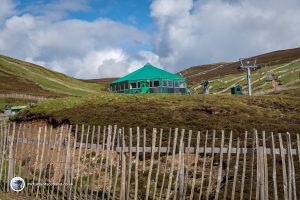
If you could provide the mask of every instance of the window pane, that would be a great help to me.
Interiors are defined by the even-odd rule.
[[[155,85],[152,87],[159,87],[160,85],[159,81],[153,81],[153,85]]]
[[[168,83],[168,81],[164,80],[163,81],[163,87],[167,87]]]
[[[137,86],[135,82],[133,83],[129,83],[131,84],[131,88],[136,88],[136,86]]]
[[[137,84],[137,88],[140,88],[141,85],[140,82],[136,82],[139,84]]]
[[[173,87],[173,81],[168,81],[168,87]]]
[[[150,87],[153,87],[153,81],[150,81],[150,85],[149,83]]]
[[[174,81],[174,87],[179,87],[179,82],[178,81]]]

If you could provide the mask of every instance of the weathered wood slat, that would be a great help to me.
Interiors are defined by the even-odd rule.
[[[100,184],[101,175],[103,162],[104,156],[104,146],[106,139],[106,126],[104,126],[103,131],[103,135],[101,149],[101,157],[100,162],[99,173],[97,183],[98,187]],[[96,197],[98,198],[99,192],[99,188],[96,193]],[[102,191],[103,192],[104,192],[103,188]]]
[[[249,200],[253,199],[252,198],[253,190],[254,170],[254,168],[255,154],[253,151],[251,161],[251,168],[250,181],[250,185]],[[255,140],[256,135],[254,132],[254,139],[252,139],[252,147],[254,150],[256,143],[256,138]]]
[[[85,196],[85,200],[89,199],[88,198],[89,191],[90,187],[90,177],[91,171],[90,173],[91,169],[92,155],[93,150],[92,152],[92,148],[91,151],[89,153],[88,169],[87,179],[86,183]],[[92,131],[91,142],[93,145],[95,130],[95,126],[93,126]],[[69,150],[69,147],[68,148]]]
[[[138,193],[139,183],[138,179],[139,167],[139,148],[137,148],[137,150],[135,162],[135,185],[134,200],[137,200],[138,198]],[[137,141],[136,146],[139,147],[140,143],[140,129],[141,128],[137,127]]]
[[[232,189],[231,200],[234,200],[235,198],[235,193],[236,195],[235,191],[237,179],[237,175],[239,166],[239,154],[240,156],[239,150],[236,155],[236,161],[234,169],[234,173],[233,184]],[[237,138],[237,149],[239,148],[240,144],[240,140],[241,139]]]
[[[47,166],[49,162],[50,164],[50,152],[51,148],[50,150],[51,145],[49,143],[48,145],[46,157],[44,160],[45,160],[46,168],[47,170]],[[46,177],[46,170],[45,171],[43,174],[43,182],[45,183],[47,182]],[[45,191],[46,187],[42,187],[42,189],[41,193],[42,197],[45,196]],[[52,136],[53,126],[52,128],[52,126],[50,127],[49,138],[53,137]]]
[[[58,164],[60,161],[60,155],[62,143],[62,138],[63,134],[64,126],[61,126],[60,129],[59,141],[58,150],[56,162],[54,164],[58,165]],[[50,200],[54,199],[53,198],[54,193],[54,189],[55,185],[53,184],[51,188]],[[55,181],[55,173],[54,176],[53,180]]]
[[[263,131],[263,160],[264,166],[263,164],[264,168],[264,190],[265,196],[263,197],[267,200],[269,199],[269,195],[268,182],[268,164],[267,160],[266,147],[266,140],[265,131]]]
[[[110,159],[111,151],[110,147],[111,149],[111,141],[112,127],[110,126],[108,126],[108,133],[106,147],[107,145],[106,152],[107,150],[106,155],[105,166],[104,181],[103,185],[102,200],[106,199],[105,198],[106,188],[107,176]]]
[[[283,179],[283,183],[284,199],[287,200],[288,198],[287,185],[287,181],[286,166],[285,157],[283,144],[282,140],[282,136],[280,132],[278,135],[279,139],[279,143],[280,147],[282,166]]]
[[[186,199],[186,196],[188,185],[189,169],[190,161],[189,157],[190,159],[190,153],[188,150],[187,155],[186,169],[184,184],[184,191],[182,199]],[[189,149],[191,146],[191,142],[192,132],[190,129],[188,139],[188,144],[187,148]]]
[[[86,145],[84,151],[83,157],[83,161],[82,161],[84,165],[86,163],[87,147],[87,145],[89,137],[90,130],[90,126],[88,126],[86,136]],[[83,182],[84,172],[82,172],[80,178],[80,188],[79,195],[79,199],[82,199],[83,197],[83,191],[84,187],[83,186]]]
[[[174,194],[173,199],[176,199],[177,197],[177,192],[178,186],[179,176],[182,176],[181,169],[182,171],[182,167],[183,151],[184,145],[183,141],[184,135],[185,130],[183,128],[182,130],[180,139],[179,150],[179,157],[178,162],[177,173],[176,178],[174,184],[175,184],[174,187]],[[180,197],[179,198],[180,200]]]
[[[213,149],[212,152],[210,167],[209,179],[208,184],[206,195],[206,199],[209,200],[210,196],[211,188],[211,179],[213,171],[214,155],[215,155],[214,151],[215,145],[215,135],[216,133],[214,129],[213,133],[212,148]]]
[[[273,183],[274,197],[273,195],[274,200],[278,200],[277,182],[276,164],[276,157],[274,152],[272,152],[272,175]],[[271,132],[272,148],[273,149],[275,149],[275,145],[273,132],[272,134]]]
[[[72,199],[73,183],[74,176],[75,170],[74,171],[75,165],[75,155],[76,145],[75,145],[77,140],[78,132],[78,127],[77,123],[75,127],[74,140],[72,150],[71,165],[72,163],[71,170],[71,183],[69,187],[69,189],[68,200],[71,200]]]
[[[194,196],[194,192],[196,180],[196,176],[198,164],[199,154],[200,137],[200,132],[198,132],[197,136],[196,149],[196,153],[194,163],[193,175],[192,184],[190,196],[190,200],[193,200]]]
[[[116,198],[116,193],[118,181],[119,172],[119,168],[121,157],[120,153],[119,155],[118,153],[117,160],[117,161],[115,169],[114,187],[113,191],[113,195],[112,199],[115,200]],[[121,132],[121,129],[118,130],[118,135],[117,146],[121,145],[120,144],[120,140],[119,140]]]
[[[224,200],[225,200],[227,196],[228,184],[229,173],[230,163],[231,156],[232,142],[232,131],[230,132],[229,145],[227,157],[226,172],[225,178],[226,176],[225,185],[224,196]]]
[[[167,167],[169,163],[169,159],[170,145],[171,137],[172,129],[169,130],[168,145],[166,146],[168,146],[165,163],[164,166],[163,176],[161,186],[160,194],[158,199],[160,200],[162,198],[162,194],[164,190],[165,177],[166,175]]]
[[[8,142],[7,144],[8,164],[6,168],[5,166],[5,176],[6,174],[8,175],[4,178],[6,179],[4,184],[6,185],[6,191],[9,192],[10,188],[9,181],[12,177],[13,170],[10,168],[13,168],[13,142]],[[12,138],[16,137],[15,136],[15,123],[13,124],[12,133]],[[9,130],[10,128],[12,126],[9,126]]]
[[[69,136],[69,134],[72,128],[72,125],[67,125],[66,127],[66,131],[64,133],[62,147],[61,153],[59,157],[60,158],[58,174],[58,182],[61,183],[61,176],[65,177],[63,173],[61,175],[61,171],[65,172],[66,158],[66,151],[67,146],[66,145],[67,143],[66,138],[69,138],[65,136],[66,132]],[[57,189],[56,198],[57,199],[61,196],[64,198],[64,188],[62,192],[60,190],[61,185],[57,185]],[[63,187],[65,186],[63,183]],[[61,192],[63,193],[60,195]]]
[[[160,132],[159,141],[159,146],[158,159],[156,173],[155,178],[155,182],[154,187],[153,198],[151,199],[156,199],[156,196],[157,186],[160,170],[160,163],[161,155],[160,151],[161,147],[162,139],[163,130],[161,128]]]
[[[287,144],[289,155],[288,153],[289,167],[290,180],[289,181],[291,182],[291,186],[290,191],[292,192],[292,196],[291,194],[290,199],[297,199],[296,189],[295,172],[294,165],[293,156],[291,152],[292,147],[290,135],[289,133],[286,134],[287,140]]]
[[[178,132],[178,128],[175,129],[175,134],[173,144],[172,156],[171,167],[169,176],[168,185],[166,196],[166,200],[168,200],[170,197],[171,186],[172,184],[173,174],[174,168],[175,158],[177,139]]]
[[[248,154],[244,153],[243,162],[242,177],[241,189],[240,194],[240,200],[241,200],[245,199],[243,198],[244,196],[244,187],[245,181],[246,165],[246,155]],[[244,137],[244,148],[247,148],[247,134],[248,134],[246,130]]]
[[[33,193],[35,180],[36,176],[35,178],[36,174],[36,169],[38,164],[39,152],[40,152],[39,149],[39,145],[40,145],[38,142],[36,149],[36,157],[34,166],[34,170],[32,184],[33,184],[32,186],[31,193]],[[41,129],[43,128],[39,127],[38,136],[38,141],[40,141],[41,133]]]
[[[132,161],[132,128],[130,128],[129,133],[129,151],[128,166],[128,175],[127,179],[126,192],[126,199],[129,199],[130,192],[131,178]]]
[[[260,158],[259,155],[260,157],[259,150],[259,142],[258,137],[257,130],[255,130],[255,134],[256,148],[256,153],[257,151],[256,155],[257,167],[256,173],[258,174],[256,174],[257,178],[256,185],[256,199],[259,199],[260,191],[260,182],[261,176],[260,178],[261,174],[260,167],[260,161],[259,163]]]
[[[80,143],[78,155],[77,162],[77,171],[75,183],[74,192],[74,199],[77,199],[77,187],[79,179],[80,173],[80,166],[81,158],[82,148],[84,133],[85,126],[83,124],[82,127]]]
[[[215,196],[215,200],[218,200],[219,196],[220,189],[221,185],[222,177],[223,161],[223,153],[220,154],[219,168],[217,182],[217,186]],[[224,131],[222,131],[221,142],[221,149],[223,149],[224,143]]]
[[[110,163],[109,178],[108,191],[108,195],[107,199],[110,199],[111,194],[111,190],[113,177],[112,178],[113,174],[113,160],[112,155],[115,144],[115,140],[117,131],[117,125],[115,125],[113,131],[112,141],[111,148],[112,150],[110,154],[111,154]]]
[[[126,157],[124,152],[123,150],[121,155],[122,157],[121,161],[122,159],[121,170],[121,181],[120,196],[120,200],[125,200],[126,198]],[[125,146],[124,131],[122,131],[122,146]]]
[[[142,164],[143,171],[142,171],[144,175],[145,169],[145,161],[146,147],[146,129],[144,129],[143,132],[143,151],[142,149],[143,155],[143,166]],[[124,147],[126,146],[123,146],[123,149],[121,149],[125,151]],[[151,150],[152,152],[152,149]]]
[[[206,157],[207,153],[206,151],[207,147],[208,131],[206,131],[205,141],[204,152],[202,170],[201,178],[200,189],[199,196],[199,200],[201,200],[203,188],[204,179],[206,167]]]
[[[49,171],[48,175],[49,179],[49,183],[51,180],[51,174],[52,166],[54,158],[54,153],[56,149],[55,147],[58,145],[54,144],[56,143],[52,144],[53,145],[52,148],[50,163]],[[47,197],[51,197],[50,188],[53,189],[49,186],[47,189]],[[57,139],[57,135],[59,135],[59,127],[56,131],[55,136],[55,140],[54,138],[55,142]]]
[[[154,159],[154,151],[152,151],[151,154],[150,164],[148,176],[147,183],[146,193],[146,197],[145,200],[148,200],[150,187],[151,182],[149,181],[151,181],[152,171]],[[155,129],[153,129],[152,140],[152,149],[154,149],[156,142],[156,138],[157,130]]]
[[[297,151],[299,163],[300,163],[300,137],[298,133],[297,135]]]
[[[16,177],[16,174],[15,169],[17,165],[18,155],[18,145],[15,145],[14,161],[13,177]],[[22,128],[22,124],[20,124],[18,128],[18,131],[16,137],[16,141],[17,143],[19,139],[20,141],[20,133]]]
[[[42,151],[40,161],[40,166],[38,179],[38,183],[41,183],[42,167],[43,167],[44,151],[45,147],[45,141],[42,146]],[[47,130],[47,126],[45,126],[44,129],[44,141],[46,140]],[[39,190],[39,186],[38,184],[36,194],[36,198],[38,198]]]

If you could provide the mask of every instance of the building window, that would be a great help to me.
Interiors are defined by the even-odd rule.
[[[164,80],[162,82],[162,86],[165,87],[169,86],[168,85],[168,81]]]
[[[141,83],[139,82],[137,82],[137,88],[140,88],[141,87]]]
[[[158,81],[153,81],[153,87],[159,87],[160,85],[160,81],[156,80]]]
[[[168,87],[172,88],[173,86],[173,81],[168,81]]]
[[[178,81],[174,81],[174,87],[177,88],[179,87],[179,82]]]
[[[133,83],[130,83],[131,88],[133,89],[137,88],[137,83],[135,82],[131,82]]]
[[[127,91],[128,87],[128,83],[124,83],[124,89],[126,89]]]

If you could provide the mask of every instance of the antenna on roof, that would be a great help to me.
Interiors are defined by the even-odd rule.
[[[145,65],[145,66],[150,65],[151,65],[148,61]]]

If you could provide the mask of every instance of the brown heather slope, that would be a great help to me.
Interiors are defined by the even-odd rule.
[[[240,66],[240,62],[233,62],[231,63],[218,63],[214,64],[206,65],[195,66],[179,72],[180,73],[189,80],[190,83],[200,82],[199,81],[212,79],[221,76],[221,77],[226,75],[239,73],[238,67]],[[266,66],[272,66],[280,64],[285,64],[297,59],[300,59],[300,48],[295,48],[293,49],[281,50],[250,57],[250,59],[257,58],[257,64],[262,67]]]

